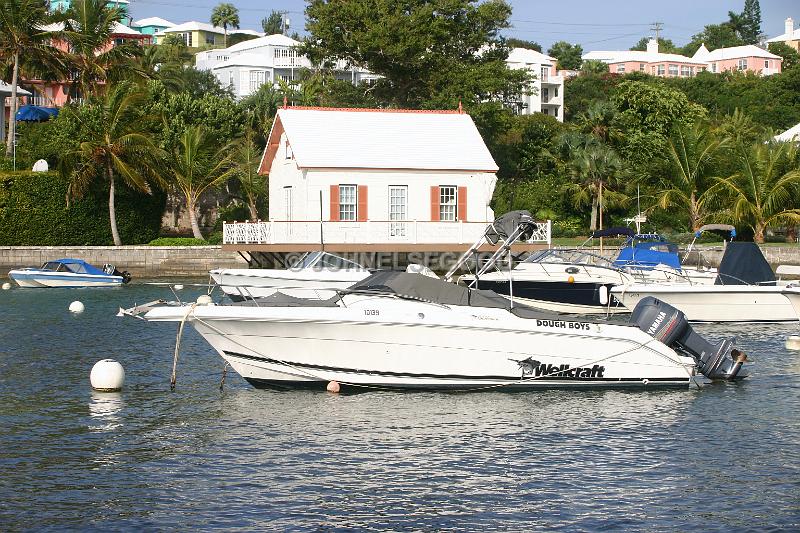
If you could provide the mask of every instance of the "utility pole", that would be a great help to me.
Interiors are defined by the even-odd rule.
[[[663,28],[663,23],[661,22],[653,22],[650,29],[655,33],[655,37],[656,41],[658,41],[660,37],[660,33]]]

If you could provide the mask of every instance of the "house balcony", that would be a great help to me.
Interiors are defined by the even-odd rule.
[[[563,76],[548,76],[547,78],[543,79],[540,80],[543,85],[561,85],[565,82]]]
[[[483,235],[489,222],[377,221],[354,222],[312,221],[259,221],[223,223],[223,249],[235,250],[289,252],[318,250],[324,245],[325,250],[336,252],[354,252],[375,251],[398,252],[425,251],[437,252],[464,251]],[[531,249],[549,245],[551,241],[551,222],[536,222],[536,230],[531,240],[521,244]]]

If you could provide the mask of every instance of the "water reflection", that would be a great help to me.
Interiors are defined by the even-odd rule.
[[[89,406],[89,413],[90,417],[88,427],[92,431],[110,431],[119,428],[122,424],[121,412],[124,407],[124,402],[122,393],[118,392],[108,392],[104,393],[100,392],[92,391]]]

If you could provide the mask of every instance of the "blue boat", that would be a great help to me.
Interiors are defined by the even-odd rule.
[[[121,272],[112,265],[107,264],[100,269],[80,259],[64,258],[46,262],[40,268],[30,268],[16,269],[9,272],[9,276],[21,287],[110,287],[121,286],[130,281],[131,275],[126,271]]]

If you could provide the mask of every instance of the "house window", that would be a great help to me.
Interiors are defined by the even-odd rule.
[[[357,185],[339,185],[339,220],[344,221],[357,221]]]
[[[556,97],[556,99],[559,95],[559,89],[556,85],[556,87],[554,87],[554,97]]]
[[[440,186],[439,217],[439,221],[457,221],[457,186]]]
[[[618,66],[617,64],[617,70],[616,68],[617,73],[625,73],[625,64],[619,64]]]
[[[185,32],[187,33],[178,34],[181,35],[187,47],[192,47],[193,45],[193,39],[192,32]]]
[[[257,91],[265,82],[267,79],[267,71],[250,71],[249,75],[250,77],[250,92],[253,93]]]
[[[407,209],[408,187],[404,186],[389,186],[389,205],[390,237],[402,237],[406,236],[406,229]]]
[[[541,81],[548,81],[549,72],[549,68],[543,66],[540,70],[541,74]]]
[[[748,67],[747,63],[747,59],[743,58],[738,60],[738,68],[740,71],[747,70]]]
[[[229,87],[233,87],[234,85],[234,75],[233,71],[230,71],[229,74]]]
[[[769,60],[765,60],[764,63],[764,68],[769,70],[770,66]]]
[[[548,102],[550,98],[549,97],[549,88],[543,88],[542,91],[542,101],[544,102]]]
[[[677,77],[679,72],[678,65],[674,64],[670,64],[669,67],[669,75],[675,77]]]
[[[713,73],[717,73],[717,65],[716,63],[712,63],[712,71]]]
[[[292,155],[292,150],[288,141],[289,140],[285,141],[285,159],[291,159],[293,154]]]
[[[681,76],[684,77],[690,77],[691,75],[691,71],[689,66],[681,66]]]
[[[645,72],[646,65],[644,64],[646,63],[640,63],[639,68],[640,72]]]
[[[214,45],[215,43],[215,36],[212,34],[206,34],[205,40],[206,44],[210,45]]]
[[[664,76],[665,74],[665,67],[663,64],[659,64],[657,67],[657,75],[660,76]]]

